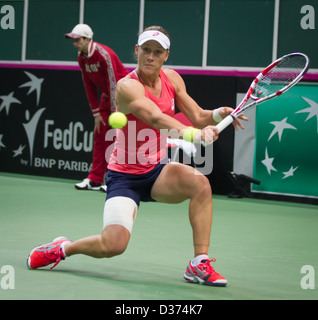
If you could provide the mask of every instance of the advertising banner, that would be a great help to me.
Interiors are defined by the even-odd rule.
[[[1,76],[0,95],[0,170],[10,172],[66,178],[84,179],[90,169],[93,144],[93,118],[88,103],[82,81],[80,71],[69,72],[62,70],[18,69],[1,68],[0,72]]]
[[[253,177],[262,183],[259,185],[252,185],[252,191],[273,194],[289,195],[303,197],[318,198],[318,86],[314,84],[300,84],[292,88],[285,94],[277,98],[264,103],[256,109],[256,139]]]

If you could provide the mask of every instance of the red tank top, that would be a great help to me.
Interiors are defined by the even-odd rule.
[[[121,129],[117,129],[115,146],[109,161],[108,169],[131,174],[143,174],[151,170],[162,160],[166,157],[166,136],[160,133],[160,131],[152,128],[148,124],[131,114],[127,114],[128,122],[126,126]],[[174,88],[165,74],[162,70],[160,70],[161,86],[161,94],[160,98],[153,95],[145,88],[145,96],[154,102],[160,108],[162,112],[171,116],[175,115],[175,92]],[[134,71],[129,74],[131,78],[141,82]]]

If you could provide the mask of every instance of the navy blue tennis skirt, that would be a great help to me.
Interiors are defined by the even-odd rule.
[[[144,174],[138,175],[129,174],[125,173],[108,170],[108,174],[106,180],[107,191],[107,195],[106,200],[117,196],[121,196],[128,197],[134,200],[139,207],[140,201],[147,202],[155,201],[151,196],[151,190],[154,183],[160,174],[166,163],[159,163],[150,171]]]

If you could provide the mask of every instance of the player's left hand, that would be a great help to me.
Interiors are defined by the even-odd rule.
[[[245,128],[239,119],[246,121],[248,121],[248,118],[242,114],[236,119],[232,123],[236,131],[240,128],[243,129]],[[220,108],[219,113],[222,118],[223,119],[227,117],[234,109],[230,107],[225,107],[227,106]]]

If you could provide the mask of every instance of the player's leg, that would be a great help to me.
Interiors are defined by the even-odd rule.
[[[194,258],[189,263],[183,278],[188,281],[213,286],[226,286],[227,280],[213,269],[210,263],[216,260],[208,257],[209,253],[210,237],[212,222],[212,194],[210,184],[207,178],[191,167],[178,163],[170,163],[164,167],[152,188],[152,197],[157,201],[169,203],[177,203],[190,198],[189,211],[189,217],[193,232]]]
[[[128,244],[130,237],[130,232],[125,228],[119,225],[111,225],[104,229],[101,235],[97,235],[91,236],[77,240],[71,243],[65,244],[64,249],[66,257],[77,254],[82,254],[90,256],[96,258],[102,258],[115,256],[120,254],[124,252]]]
[[[189,217],[193,232],[193,236],[194,252],[195,256],[202,254],[208,254],[212,220],[212,195],[210,183],[207,178],[192,167],[178,163],[169,163],[163,169],[153,186],[151,194],[154,199],[159,202],[172,203],[178,203],[190,198],[189,211]]]
[[[119,196],[121,197],[114,197],[106,200],[104,208],[104,226],[102,234],[81,239],[74,242],[65,244],[64,248],[66,256],[70,256],[76,254],[83,254],[98,258],[111,257],[123,253],[127,247],[135,218],[137,213],[138,207],[135,201],[129,198]]]
[[[88,237],[72,242],[68,239],[63,237],[56,238],[50,243],[36,247],[32,250],[27,259],[27,266],[31,269],[35,269],[49,265],[54,263],[53,268],[62,260],[69,256],[77,254],[82,254],[98,258],[111,257],[123,253],[127,247],[138,207],[135,201],[126,197],[114,197],[109,199],[105,202],[104,213],[104,226],[102,234]]]

